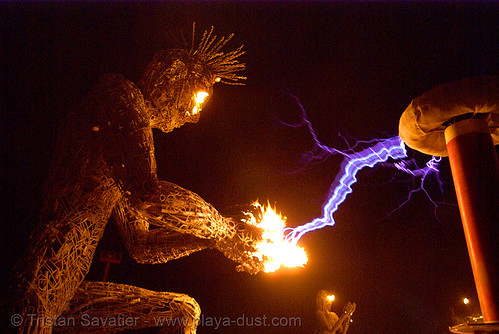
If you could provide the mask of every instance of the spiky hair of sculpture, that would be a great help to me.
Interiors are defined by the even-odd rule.
[[[235,50],[225,53],[220,50],[231,40],[234,35],[233,33],[227,37],[223,36],[217,41],[218,36],[213,34],[214,27],[212,26],[209,31],[205,30],[197,49],[195,49],[195,24],[193,24],[192,38],[191,47],[188,53],[195,58],[219,78],[221,83],[236,85],[242,85],[244,84],[237,81],[241,80],[245,80],[246,77],[234,74],[245,69],[245,64],[238,61],[237,58],[246,52],[242,50],[243,44]]]

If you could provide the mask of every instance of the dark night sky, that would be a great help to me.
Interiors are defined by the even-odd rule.
[[[181,29],[189,34],[193,20],[200,31],[214,25],[218,34],[236,33],[231,46],[245,45],[246,87],[217,85],[197,124],[189,124],[169,134],[155,132],[156,156],[160,177],[198,193],[221,211],[258,199],[276,204],[292,226],[306,223],[321,214],[321,205],[342,161],[336,156],[303,172],[290,173],[300,165],[301,155],[311,149],[312,139],[303,129],[292,129],[279,124],[278,119],[289,122],[297,121],[298,109],[286,90],[300,98],[321,140],[328,145],[345,149],[340,133],[364,140],[396,135],[399,117],[411,100],[439,84],[479,74],[497,74],[498,30],[499,5],[492,2],[385,2],[247,2],[61,3],[0,3],[2,72],[1,91],[2,136],[3,240],[0,250],[5,269],[10,268],[23,248],[38,213],[43,184],[55,142],[57,126],[72,104],[82,98],[99,76],[108,72],[121,73],[135,82],[152,54],[173,45],[165,32]],[[312,333],[314,325],[315,292],[325,287],[337,294],[336,309],[338,313],[347,300],[358,304],[350,333],[444,333],[453,322],[452,313],[462,312],[460,302],[467,295],[476,305],[474,286],[448,164],[444,158],[441,166],[446,205],[440,205],[435,219],[432,203],[420,192],[406,206],[387,217],[408,192],[405,184],[388,182],[394,172],[382,167],[360,173],[355,189],[335,215],[337,225],[307,234],[301,242],[310,256],[307,267],[253,276],[235,272],[235,264],[214,251],[204,251],[177,261],[158,266],[137,265],[125,254],[123,263],[112,268],[110,280],[157,290],[183,292],[197,299],[206,317],[302,317],[302,327],[223,327],[220,333]],[[124,252],[123,243],[110,224],[100,247]],[[88,278],[98,280],[103,276],[104,265],[95,261]],[[422,163],[429,158],[409,149],[409,155]],[[202,326],[198,333],[215,333],[214,327]],[[442,201],[434,184],[429,191]]]

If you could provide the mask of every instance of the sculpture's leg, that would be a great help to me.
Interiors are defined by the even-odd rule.
[[[122,195],[114,180],[106,175],[104,167],[99,169],[88,169],[75,186],[67,185],[66,193],[62,190],[54,193],[51,207],[42,219],[43,223],[38,226],[34,234],[26,256],[19,262],[14,270],[17,276],[15,286],[18,291],[17,302],[14,307],[20,314],[24,314],[24,322],[21,327],[21,333],[50,333],[55,321],[67,306],[89,270],[97,245],[103,234],[112,209]]]
[[[200,307],[194,299],[184,294],[167,292],[156,292],[133,286],[106,282],[96,282],[84,281],[70,303],[69,309],[58,318],[58,326],[54,327],[54,332],[79,333],[113,333],[121,331],[152,327],[163,327],[171,329],[170,333],[195,333],[200,314]]]

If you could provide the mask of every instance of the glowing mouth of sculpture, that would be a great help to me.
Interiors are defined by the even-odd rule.
[[[274,209],[268,205],[262,209],[261,219],[258,222],[253,215],[248,222],[262,229],[263,229],[262,240],[255,245],[256,250],[252,255],[260,259],[264,264],[264,272],[274,272],[282,266],[289,267],[294,267],[303,266],[307,263],[308,259],[304,249],[290,242],[285,240],[284,235],[286,218],[277,213]],[[255,206],[262,206],[258,203],[254,203]]]
[[[203,91],[199,91],[194,95],[194,99],[195,105],[192,110],[190,114],[194,115],[198,114],[201,110],[202,105],[204,102],[207,96],[209,96],[209,93]]]

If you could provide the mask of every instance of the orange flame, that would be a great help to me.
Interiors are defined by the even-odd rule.
[[[208,93],[203,91],[199,91],[194,95],[194,99],[195,105],[192,110],[192,114],[195,115],[199,112],[201,111],[201,107],[205,100],[209,95]]]
[[[257,250],[253,255],[257,257],[264,262],[265,272],[273,272],[277,270],[282,266],[289,267],[293,267],[302,266],[307,263],[308,259],[304,249],[289,242],[284,239],[284,231],[286,218],[277,213],[274,209],[267,205],[263,211],[262,218],[258,221],[252,216],[250,223],[258,227],[263,229],[262,238],[264,239],[255,246]],[[262,206],[258,203],[255,203],[254,206]]]

